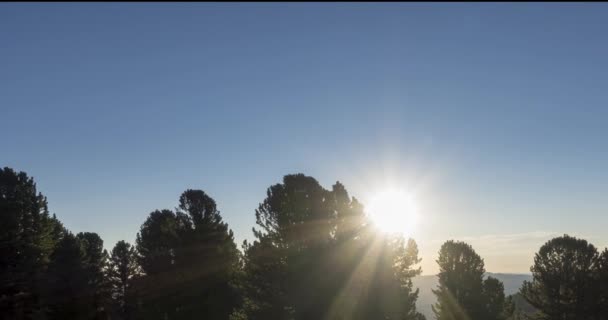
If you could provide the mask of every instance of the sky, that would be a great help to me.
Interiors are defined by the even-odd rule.
[[[603,249],[608,243],[605,227],[608,223],[608,79],[607,4],[543,3],[530,4],[482,3],[307,3],[82,3],[78,4],[4,3],[0,5],[0,164],[33,175],[39,190],[48,197],[50,210],[73,232],[94,231],[101,235],[108,250],[120,239],[132,242],[146,216],[155,209],[176,208],[180,193],[189,188],[202,189],[216,200],[222,216],[234,231],[237,243],[253,239],[254,213],[270,185],[281,182],[284,174],[301,173],[313,176],[327,189],[338,180],[361,202],[391,185],[405,188],[414,196],[420,217],[411,235],[419,245],[424,275],[437,273],[436,254],[442,242],[451,239],[468,241],[485,260],[488,272],[529,272],[535,251],[548,239],[566,233],[584,238]]]

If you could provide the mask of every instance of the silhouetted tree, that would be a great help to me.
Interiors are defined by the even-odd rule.
[[[147,275],[152,275],[161,274],[170,270],[175,263],[175,251],[180,243],[180,234],[184,233],[187,227],[184,222],[188,219],[178,217],[175,213],[170,210],[157,210],[152,212],[141,227],[136,239],[138,256],[139,263]]]
[[[511,316],[512,312],[510,312],[511,306],[505,299],[504,286],[502,282],[493,277],[489,276],[484,280],[483,285],[482,297],[485,309],[485,315],[483,319],[492,320],[503,320]]]
[[[239,295],[232,281],[240,266],[239,252],[234,243],[232,232],[222,220],[213,199],[200,190],[187,190],[181,195],[179,208],[176,213],[166,210],[153,212],[142,226],[137,238],[137,248],[140,264],[146,276],[136,282],[140,284],[137,290],[141,295],[145,318],[193,319],[205,313],[207,319],[227,319],[230,313],[240,302]]]
[[[360,304],[354,319],[424,319],[423,315],[417,312],[415,304],[418,297],[419,289],[414,289],[411,279],[421,273],[421,269],[412,267],[419,262],[417,244],[412,240],[407,241],[401,236],[377,236],[376,243],[371,245],[362,261],[368,260],[372,265],[368,272],[369,282],[366,294],[363,299],[357,300]]]
[[[600,315],[604,315],[605,318],[608,318],[608,249],[604,249],[598,257],[598,261],[596,267],[596,275],[597,283],[596,283],[599,292],[598,297],[598,301],[597,305],[599,307],[597,311]]]
[[[233,319],[363,319],[393,317],[401,319],[421,319],[422,315],[414,311],[417,292],[413,292],[410,279],[420,271],[410,267],[418,262],[417,249],[413,240],[406,246],[403,240],[390,240],[373,233],[366,221],[362,207],[354,198],[350,199],[344,187],[338,182],[330,191],[326,190],[313,178],[300,174],[284,176],[283,183],[271,186],[267,192],[267,197],[256,210],[256,222],[261,230],[254,229],[255,240],[252,244],[244,243],[245,261],[243,288],[245,295],[244,307],[233,314]],[[389,299],[381,299],[387,297],[390,290],[394,295]]]
[[[90,298],[90,276],[86,259],[87,259],[85,250],[79,238],[70,233],[66,233],[51,256],[51,262],[49,266],[48,274],[49,292],[48,296],[49,308],[49,315],[51,319],[94,319],[96,312],[95,307],[93,302]]]
[[[331,232],[335,226],[335,217],[329,202],[329,192],[321,187],[315,179],[300,174],[284,176],[283,184],[272,185],[267,192],[267,198],[261,203],[256,211],[256,222],[261,230],[253,229],[256,240],[252,245],[244,244],[247,280],[245,287],[248,300],[245,304],[247,316],[251,319],[273,318],[278,319],[300,319],[306,315],[311,318],[314,313],[321,319],[324,308],[318,305],[330,302],[320,296],[328,292],[320,289],[323,284],[317,279],[320,275],[314,267],[321,268],[320,261],[331,239]]]
[[[599,303],[599,290],[597,278],[598,252],[593,245],[584,240],[566,235],[549,240],[541,247],[534,259],[534,264],[531,268],[533,279],[524,283],[520,291],[524,298],[539,311],[538,319],[555,320],[574,320],[597,319]]]
[[[139,306],[137,314],[140,319],[175,319],[180,305],[179,301],[175,298],[179,291],[180,287],[177,283],[178,279],[175,272],[176,252],[180,244],[181,236],[188,229],[186,217],[179,216],[170,210],[157,210],[152,212],[141,227],[136,239],[136,246],[138,254],[138,261],[146,276],[135,282]]]
[[[85,274],[88,286],[86,291],[80,293],[82,299],[86,298],[94,306],[96,318],[103,318],[107,317],[108,310],[111,304],[111,288],[106,276],[108,267],[108,255],[107,251],[103,249],[103,241],[98,234],[89,232],[82,232],[75,235],[79,239],[84,252],[84,262]]]
[[[120,319],[128,319],[133,307],[129,299],[131,294],[131,287],[133,278],[139,274],[139,270],[135,248],[126,241],[122,240],[117,242],[112,250],[107,273],[108,281],[111,287],[112,297],[115,307],[115,312]]]
[[[189,219],[188,230],[181,236],[181,245],[176,252],[176,265],[185,282],[181,292],[182,314],[190,314],[189,319],[205,313],[207,319],[226,319],[235,307],[240,304],[240,297],[232,281],[239,269],[241,260],[240,253],[235,245],[233,233],[223,221],[214,200],[201,190],[194,190],[188,189],[180,196],[178,214],[186,215]]]
[[[105,272],[107,260],[107,253],[103,248],[103,240],[95,233],[80,233],[75,236],[68,232],[63,237],[52,254],[47,276],[48,276],[47,300],[49,304],[49,316],[54,319],[105,319],[107,315],[107,309],[109,305],[109,288],[106,281]]]
[[[463,242],[458,242],[450,240],[443,244],[439,252],[439,257],[437,261],[440,271],[438,275],[439,281],[438,289],[433,291],[436,295],[438,301],[433,310],[438,320],[461,320],[478,319],[482,315],[481,308],[483,276],[485,272],[483,260],[475,252],[471,246]]]
[[[6,167],[0,170],[0,317],[6,319],[29,318],[43,317],[44,311],[44,293],[45,272],[48,265],[50,256],[63,233],[63,225],[53,216],[49,216],[46,197],[37,192],[33,178],[28,177],[26,173],[22,172],[17,173],[13,169]]]
[[[470,245],[463,242],[450,240],[443,244],[439,252],[438,264],[440,269],[438,276],[439,280],[439,287],[433,291],[437,297],[437,303],[433,306],[433,310],[438,320],[470,320],[503,319],[505,312],[504,285],[498,280],[489,276],[484,282],[483,278],[485,271],[483,259],[478,255]]]

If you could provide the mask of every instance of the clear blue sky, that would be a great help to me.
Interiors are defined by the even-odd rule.
[[[435,272],[435,254],[442,241],[452,238],[467,239],[483,255],[490,271],[527,272],[534,252],[550,236],[566,232],[584,237],[601,248],[608,244],[608,76],[608,4],[412,4],[316,3],[238,4],[168,3],[8,4],[0,4],[0,164],[28,172],[49,199],[51,210],[73,231],[98,231],[109,249],[119,239],[132,240],[150,210],[175,207],[180,193],[187,188],[201,188],[216,199],[238,242],[253,237],[254,211],[269,185],[279,182],[284,174],[300,172],[316,177],[326,188],[339,179],[353,195],[362,199],[389,182],[415,190],[422,218],[414,236],[422,249],[424,273]]]

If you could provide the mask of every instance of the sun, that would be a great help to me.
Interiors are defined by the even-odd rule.
[[[369,199],[369,203],[365,210],[372,221],[381,231],[388,233],[400,233],[404,235],[411,235],[418,221],[418,215],[414,199],[412,195],[400,189],[387,189],[377,193]]]

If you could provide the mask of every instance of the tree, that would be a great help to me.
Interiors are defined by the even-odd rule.
[[[480,256],[476,253],[471,246],[463,242],[458,242],[450,240],[443,244],[439,252],[439,257],[437,261],[440,271],[438,275],[439,281],[439,285],[438,289],[433,291],[437,296],[438,301],[433,310],[438,320],[451,319],[480,319],[483,314],[482,305],[483,276],[485,272],[484,263]]]
[[[504,320],[511,316],[512,312],[510,310],[511,306],[505,298],[504,287],[503,283],[497,279],[489,276],[484,281],[482,295],[485,308],[485,314],[484,319],[491,320]]]
[[[282,183],[271,186],[267,191],[267,196],[256,211],[256,223],[260,229],[254,229],[255,240],[252,244],[244,242],[245,260],[244,280],[242,284],[245,300],[243,308],[234,312],[233,319],[368,319],[372,318],[421,319],[422,315],[414,311],[417,292],[412,289],[411,278],[419,273],[419,269],[411,269],[412,265],[418,263],[417,250],[412,240],[406,245],[403,239],[397,240],[380,236],[371,229],[363,212],[363,208],[354,198],[350,198],[343,185],[336,183],[330,191],[323,188],[314,178],[299,174],[285,176]]]
[[[318,280],[321,257],[331,238],[331,232],[335,226],[334,212],[329,204],[329,192],[321,187],[315,179],[300,174],[284,176],[283,183],[271,186],[267,191],[267,198],[261,203],[256,211],[256,223],[262,230],[253,230],[256,240],[252,244],[244,243],[246,283],[243,285],[247,299],[244,311],[250,319],[297,319],[316,316],[321,319],[324,308],[319,306],[330,301],[321,296],[330,290],[319,290],[320,286],[325,285]]]
[[[484,280],[485,269],[483,260],[470,245],[463,242],[450,240],[443,244],[439,252],[438,264],[440,269],[439,276],[439,288],[433,291],[437,297],[438,302],[433,306],[433,310],[438,320],[474,320],[501,319],[505,318],[505,305],[504,286],[499,280],[489,277]]]
[[[92,319],[95,315],[96,311],[88,293],[90,292],[90,277],[86,263],[86,253],[79,238],[70,233],[66,233],[51,256],[51,261],[48,272],[49,290],[48,294],[49,310],[50,319]]]
[[[112,297],[116,307],[115,308],[120,318],[125,319],[129,317],[130,313],[130,303],[129,298],[131,290],[132,280],[135,276],[139,274],[139,267],[136,260],[137,259],[135,248],[126,241],[122,240],[117,242],[112,250],[109,263],[108,274],[108,281],[111,287]]]
[[[32,317],[37,317],[44,313],[43,288],[45,273],[52,252],[64,232],[63,227],[53,214],[52,218],[48,212],[46,197],[37,192],[35,181],[24,172],[17,173],[13,169],[6,167],[0,170],[0,316],[9,319]]]
[[[141,227],[136,239],[138,258],[139,263],[147,275],[152,275],[161,274],[168,271],[175,263],[175,250],[179,246],[180,236],[185,231],[187,227],[184,222],[186,219],[178,217],[175,213],[170,210],[157,210],[152,212]]]
[[[507,297],[505,301],[505,307],[503,313],[503,318],[507,320],[521,320],[530,319],[526,316],[532,316],[536,311],[532,306],[527,303],[520,293],[516,293]]]
[[[187,190],[181,195],[177,212],[166,210],[152,212],[142,227],[137,239],[138,260],[146,276],[137,281],[144,306],[147,311],[143,316],[148,318],[169,317],[167,318],[192,319],[204,313],[208,319],[228,319],[229,313],[241,302],[232,280],[240,268],[240,256],[233,239],[233,233],[223,221],[214,200],[201,190]]]
[[[598,300],[598,308],[597,312],[602,315],[608,315],[608,249],[604,249],[598,257],[596,268],[597,282],[596,284],[599,289]]]
[[[80,242],[84,252],[84,256],[83,263],[87,286],[86,290],[80,293],[81,299],[84,297],[92,304],[95,310],[96,317],[101,318],[105,317],[110,306],[111,294],[111,289],[106,277],[108,265],[108,256],[107,251],[103,249],[103,241],[98,234],[89,232],[79,232],[76,236]]]
[[[231,319],[291,319],[291,310],[287,307],[286,288],[284,287],[285,271],[284,261],[278,258],[280,255],[280,251],[271,241],[268,237],[262,237],[251,244],[246,241],[243,243],[244,257],[244,272],[239,282],[239,288],[244,297],[243,305],[231,315]]]
[[[539,252],[535,254],[534,264],[531,268],[533,279],[524,283],[520,291],[525,300],[539,311],[538,319],[555,320],[553,319],[570,320],[596,319],[599,313],[598,308],[600,304],[597,271],[599,254],[596,248],[585,240],[565,235],[550,240],[541,247]]]
[[[234,235],[222,218],[214,200],[203,191],[189,189],[182,193],[179,200],[178,215],[183,215],[189,218],[188,230],[182,236],[181,245],[176,252],[176,261],[177,267],[186,285],[182,288],[181,297],[183,304],[182,314],[190,314],[189,319],[204,313],[208,319],[227,319],[232,310],[240,303],[240,298],[232,280],[240,269],[241,257],[234,241]]]
[[[423,315],[417,312],[415,304],[420,290],[413,288],[412,278],[422,273],[420,268],[413,268],[419,261],[417,244],[411,238],[407,241],[401,236],[378,236],[377,243],[370,247],[366,255],[374,258],[369,260],[374,263],[368,276],[369,280],[368,291],[364,299],[359,300],[360,304],[355,319],[424,319]]]
[[[180,290],[175,276],[176,251],[180,245],[180,235],[186,232],[188,220],[184,217],[180,217],[170,210],[156,210],[150,214],[141,227],[136,239],[136,246],[138,254],[138,262],[146,276],[135,281],[138,300],[138,317],[145,319],[166,318],[175,319],[180,303],[175,297]]]
[[[107,253],[103,248],[103,242],[97,234],[87,232],[74,235],[67,231],[51,255],[51,259],[47,274],[48,278],[47,300],[49,304],[49,314],[52,319],[64,319],[68,318],[79,319],[103,319],[107,317],[106,309],[109,304],[109,293],[105,275]]]

